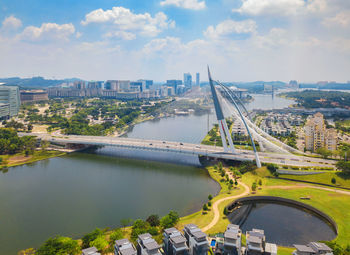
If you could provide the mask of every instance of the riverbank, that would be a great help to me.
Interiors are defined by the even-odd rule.
[[[44,151],[40,150],[41,151],[36,151],[31,155],[27,155],[26,157],[25,153],[19,153],[12,155],[0,155],[1,161],[0,169],[6,169],[10,167],[20,166],[21,165],[28,164],[39,161],[51,158],[58,157],[62,156],[66,154],[66,152],[64,152],[53,150]]]

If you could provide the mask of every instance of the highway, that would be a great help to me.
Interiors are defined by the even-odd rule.
[[[34,135],[41,139],[55,143],[66,144],[79,144],[105,146],[113,146],[122,148],[148,150],[170,152],[190,154],[205,156],[209,157],[242,161],[254,161],[254,153],[250,150],[240,150],[236,149],[236,153],[228,153],[224,152],[223,148],[214,146],[167,141],[153,140],[137,139],[114,137],[87,136],[69,135],[55,136],[47,134],[37,133],[26,134],[22,132],[21,136],[26,135]],[[268,163],[273,163],[283,165],[306,167],[335,167],[335,161],[318,158],[294,155],[294,154],[271,153],[267,152],[258,152],[261,162]]]

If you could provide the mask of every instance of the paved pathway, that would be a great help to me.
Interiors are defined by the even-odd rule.
[[[212,208],[214,215],[214,217],[212,221],[206,226],[202,228],[202,231],[205,232],[207,231],[216,225],[220,218],[220,216],[219,205],[223,202],[227,200],[233,200],[247,195],[250,193],[250,189],[249,188],[246,184],[242,182],[238,182],[239,184],[240,185],[244,187],[244,192],[238,195],[231,196],[222,198],[218,200],[213,203]],[[234,180],[234,179],[230,172],[229,174],[229,178]]]
[[[249,195],[250,191],[249,187],[244,183],[242,182],[238,182],[239,184],[240,185],[244,187],[245,191],[242,193],[238,195],[231,196],[219,199],[213,203],[212,208],[214,215],[214,217],[212,221],[206,226],[202,228],[202,231],[205,232],[209,230],[217,224],[220,219],[220,216],[219,205],[223,202],[227,200],[233,200],[244,196]],[[298,184],[300,185],[278,186],[267,186],[264,188],[273,189],[277,189],[275,188],[283,189],[304,188],[310,188],[323,190],[327,191],[334,192],[346,195],[350,195],[350,191],[346,191],[335,189],[317,186],[312,185]],[[229,175],[230,179],[234,179],[231,173],[227,172]]]

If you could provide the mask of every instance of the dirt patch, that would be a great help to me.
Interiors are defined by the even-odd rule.
[[[24,156],[20,155],[22,156],[14,156],[10,158],[9,158],[8,162],[9,164],[13,164],[22,163],[27,161],[31,159],[32,156]]]

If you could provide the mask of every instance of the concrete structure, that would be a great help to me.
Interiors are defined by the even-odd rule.
[[[240,230],[238,225],[230,224],[227,227],[227,229],[224,234],[224,255],[240,255],[241,253],[241,230]]]
[[[47,91],[39,90],[31,90],[27,91],[20,91],[20,97],[21,103],[32,102],[42,101],[46,101],[50,98],[48,98],[48,93]]]
[[[327,246],[326,244],[317,242],[311,242],[307,245],[299,245],[295,244],[294,246],[296,249],[293,253],[293,255],[324,255],[333,255],[333,253],[332,249]]]
[[[196,73],[196,86],[200,86],[200,73]]]
[[[184,235],[187,240],[187,244],[189,248],[189,254],[192,255],[207,255],[209,250],[209,244],[207,239],[207,235],[198,228],[197,225],[193,224],[188,224],[184,226]]]
[[[192,86],[192,77],[190,73],[184,73],[184,84],[186,88],[191,88]]]
[[[88,248],[82,250],[82,255],[100,255],[100,254],[97,249],[98,248],[92,247]]]
[[[117,255],[137,255],[137,252],[133,244],[127,239],[121,239],[115,241],[114,250],[114,254]]]
[[[163,242],[164,244],[163,249],[166,255],[188,255],[189,253],[189,247],[187,246],[186,239],[176,228],[169,228],[164,230],[163,237]]]
[[[12,117],[17,115],[19,111],[20,105],[20,97],[19,88],[16,86],[0,86],[0,104],[4,104],[8,105],[9,107],[9,117]],[[3,107],[7,107],[4,105],[3,105]],[[4,117],[2,116],[0,116],[0,117]]]
[[[250,255],[263,254],[265,245],[265,238],[264,231],[259,229],[252,229],[252,231],[247,231],[246,234],[246,255]]]
[[[0,120],[9,119],[10,117],[10,106],[9,104],[1,103],[0,104]]]
[[[180,153],[196,155],[211,158],[218,158],[241,161],[253,161],[255,158],[255,153],[250,150],[245,150],[237,149],[235,154],[224,152],[223,148],[207,145],[203,145],[155,140],[136,139],[115,137],[97,136],[78,136],[74,135],[56,136],[52,136],[48,134],[38,133],[31,133],[30,135],[36,136],[40,139],[44,139],[53,143],[70,144],[98,145],[101,146],[113,146],[122,148],[159,151]],[[335,167],[335,161],[319,158],[313,158],[289,154],[261,152],[260,153],[261,162],[288,165],[292,166],[309,167],[315,166],[322,167]],[[25,133],[19,133],[20,136],[29,135]]]
[[[325,148],[329,150],[335,151],[337,148],[337,132],[333,129],[327,129],[325,123],[324,117],[321,113],[317,113],[308,119],[306,124],[304,128],[305,132],[305,149],[314,152],[320,148]]]
[[[137,243],[137,255],[161,255],[161,253],[159,249],[161,248],[158,244],[152,237],[149,233],[145,233],[138,236]]]

